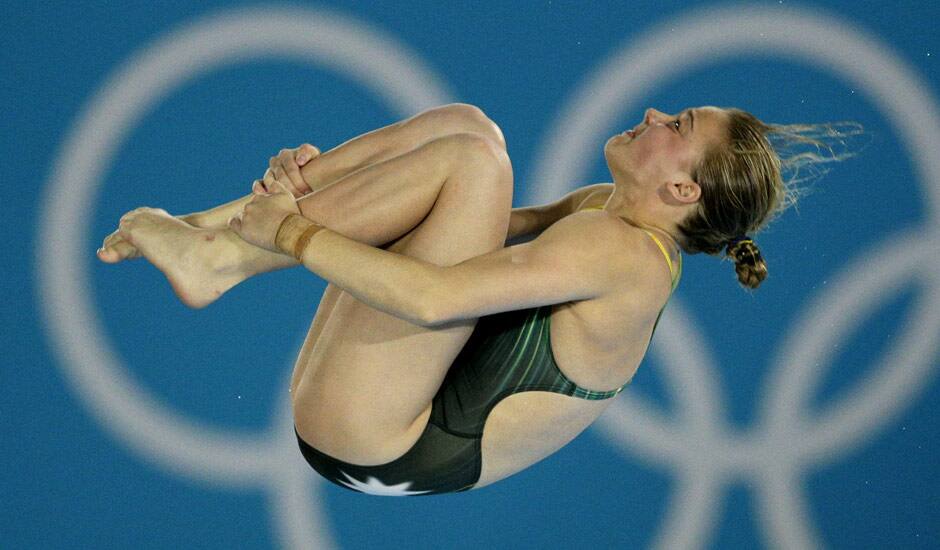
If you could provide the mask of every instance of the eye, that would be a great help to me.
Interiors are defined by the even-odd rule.
[[[676,120],[672,122],[675,124],[675,127],[677,131],[679,130],[681,123],[680,119],[676,119]]]

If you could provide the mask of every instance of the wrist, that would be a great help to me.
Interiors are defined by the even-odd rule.
[[[300,262],[304,250],[311,237],[324,227],[317,224],[309,220],[298,214],[290,214],[282,220],[275,237],[275,246],[283,253],[292,256]]]

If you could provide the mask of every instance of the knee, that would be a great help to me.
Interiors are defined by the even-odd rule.
[[[431,124],[436,131],[442,134],[475,133],[485,137],[504,150],[506,146],[502,130],[478,107],[464,103],[452,103],[425,112],[423,116],[428,124]]]
[[[483,172],[496,174],[499,180],[508,180],[511,186],[512,176],[512,168],[508,154],[501,144],[480,133],[463,132],[449,135],[443,138],[451,153],[451,157],[455,162],[457,168],[468,168],[478,173]]]
[[[508,200],[507,208],[511,209],[513,190],[513,173],[508,154],[500,145],[488,138],[476,133],[459,133],[441,139],[447,148],[449,161],[449,185],[464,188],[466,192],[479,197],[486,196],[491,204],[501,204],[504,199]]]

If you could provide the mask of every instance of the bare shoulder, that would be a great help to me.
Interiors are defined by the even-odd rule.
[[[590,244],[586,251],[594,253],[605,252],[614,253],[617,249],[624,230],[622,221],[603,211],[595,210],[591,211],[577,211],[559,220],[548,228],[542,235],[549,239],[566,237],[574,243],[583,245]]]
[[[618,293],[634,302],[639,299],[648,300],[654,305],[663,302],[670,293],[672,280],[668,265],[661,250],[645,231],[605,211],[594,210],[577,212],[564,219],[569,230],[582,233],[582,242],[591,242],[596,257],[603,258],[604,262],[620,281]]]
[[[620,221],[602,211],[581,211],[564,217],[555,222],[534,241],[538,250],[550,255],[565,257],[585,275],[605,282],[606,288],[613,288],[625,276],[624,269],[630,263],[623,261],[623,228],[619,227]]]

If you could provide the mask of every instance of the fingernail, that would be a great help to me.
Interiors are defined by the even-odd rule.
[[[307,162],[308,158],[306,154],[301,154],[303,155],[298,156],[297,160],[298,164],[302,164],[306,162]]]

